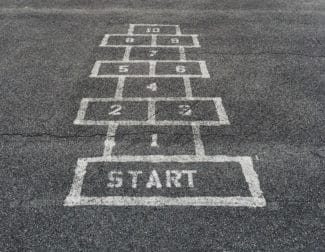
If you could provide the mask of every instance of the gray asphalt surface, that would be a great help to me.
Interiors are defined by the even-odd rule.
[[[164,251],[210,251],[214,250],[237,251],[325,251],[325,236],[325,169],[325,2],[315,0],[283,1],[250,0],[240,1],[162,1],[62,1],[10,1],[5,0],[0,3],[1,96],[0,129],[1,251],[52,250]],[[183,33],[198,34],[201,48],[185,49],[188,60],[206,60],[211,79],[192,79],[193,96],[222,97],[231,125],[216,127],[201,127],[201,134],[207,155],[251,156],[267,203],[265,208],[225,207],[126,207],[88,206],[66,207],[63,203],[70,190],[78,158],[102,156],[107,127],[73,125],[82,97],[114,97],[117,80],[95,80],[88,77],[96,60],[122,60],[124,49],[98,48],[99,44],[105,33],[126,33],[129,23],[179,24]],[[112,154],[121,155],[138,155],[155,154],[168,155],[194,154],[193,137],[188,127],[160,127],[161,149],[154,151],[148,147],[151,132],[158,130],[150,126],[125,127],[120,126],[116,135],[117,144]],[[227,175],[217,170],[217,175],[208,164],[199,185],[202,195],[247,195],[247,188],[235,165],[229,163]],[[85,180],[85,195],[108,195],[101,184],[105,184],[99,167],[99,174],[93,174]],[[163,83],[162,93],[169,96],[184,96],[184,91],[177,80]],[[125,84],[125,95],[133,97],[150,95],[140,91],[141,83]],[[213,188],[211,175],[221,178]],[[143,169],[140,164],[126,164],[129,168]],[[178,195],[192,195],[189,191],[182,189]],[[175,56],[172,51],[163,54],[169,59]],[[209,114],[199,110],[198,116],[203,118]],[[130,57],[143,57],[141,50]],[[138,190],[135,195],[147,195],[146,191]],[[132,116],[141,116],[140,112],[132,112]]]

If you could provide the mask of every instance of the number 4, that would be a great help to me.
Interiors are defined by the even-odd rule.
[[[156,83],[152,83],[150,84],[145,88],[152,90],[150,91],[156,92],[157,90],[157,84]]]
[[[156,50],[150,50],[150,57],[152,57],[156,55],[158,51]]]

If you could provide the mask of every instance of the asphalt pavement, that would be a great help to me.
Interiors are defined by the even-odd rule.
[[[0,251],[82,251],[86,250],[131,251],[320,251],[325,250],[325,46],[325,2],[313,0],[283,1],[250,0],[132,1],[73,1],[5,0],[0,2],[0,68],[0,175],[1,200]],[[127,34],[131,24],[163,24],[178,26],[183,34],[196,34],[201,47],[185,47],[187,71],[196,76],[186,80],[177,62],[182,57],[180,48],[158,48],[158,54],[145,47],[132,47],[128,60],[157,60],[156,74],[148,78],[123,77],[123,93],[118,93],[119,78],[90,78],[96,61],[124,61],[126,47],[99,47],[105,34]],[[82,201],[77,197],[67,199],[78,182],[78,170],[86,159],[89,163],[83,176],[81,195],[91,200]],[[124,63],[116,65],[103,64],[98,74],[109,75],[119,71],[125,76]],[[129,69],[131,75],[150,74],[152,70],[142,62]],[[104,100],[90,103],[84,115],[80,112],[81,101],[86,98]],[[137,34],[147,33],[148,25],[133,30]],[[199,61],[204,61],[210,78],[205,77]],[[175,28],[161,28],[167,34],[173,33]],[[140,36],[140,44],[153,43]],[[185,38],[180,43],[191,44],[191,38]],[[168,43],[158,35],[157,43]],[[176,69],[176,77],[166,77]],[[237,200],[253,196],[253,201]],[[130,204],[126,197],[137,197]],[[111,42],[123,43],[124,37]],[[118,124],[108,124],[117,118]],[[227,196],[235,199],[223,201]],[[138,172],[136,183],[134,172]]]

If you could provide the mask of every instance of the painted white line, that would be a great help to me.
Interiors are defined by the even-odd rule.
[[[127,35],[133,35],[134,29],[134,24],[129,24],[129,27]]]
[[[202,74],[202,77],[205,78],[210,78],[210,77],[209,73],[207,69],[206,62],[204,61],[199,61],[200,66]]]
[[[260,187],[258,177],[253,168],[253,164],[250,157],[234,157],[219,155],[221,156],[208,156],[186,155],[166,156],[158,155],[152,156],[114,156],[95,158],[79,159],[70,193],[66,199],[64,205],[66,206],[89,205],[127,206],[133,206],[137,205],[146,206],[163,206],[168,205],[191,206],[222,206],[245,207],[266,207],[266,202]],[[158,196],[154,197],[136,197],[120,196],[98,197],[85,197],[81,196],[83,180],[86,173],[88,163],[94,163],[97,162],[148,162],[152,163],[163,162],[180,162],[184,163],[197,162],[214,162],[218,163],[227,162],[237,162],[241,165],[245,179],[248,184],[252,197],[242,197],[238,196],[230,197],[182,197],[174,198]]]
[[[180,61],[186,61],[186,59],[185,48],[182,46],[180,46],[179,49],[180,57]]]
[[[151,197],[136,197],[114,196],[109,197],[68,197],[65,201],[65,206],[74,206],[91,205],[114,206],[178,206],[199,206],[240,207],[249,207],[253,208],[260,207],[265,207],[265,200],[260,198],[248,197],[185,197],[171,198],[159,196]]]
[[[138,26],[150,26],[150,27],[154,26],[158,26],[171,27],[177,27],[178,25],[161,24],[148,24],[140,23],[138,24],[131,24],[129,25]]]
[[[129,62],[129,59],[131,51],[132,46],[128,46],[125,48],[125,52],[123,57],[123,61]]]
[[[184,84],[185,90],[186,98],[192,98],[192,90],[190,82],[190,78],[186,77],[183,77]]]
[[[160,74],[150,75],[141,75],[137,74],[131,75],[124,74],[123,76],[130,78],[180,78],[184,77],[193,78],[210,78],[202,75],[183,74],[164,74],[158,75]],[[105,75],[107,74],[99,75],[93,75],[93,74],[88,77],[95,78],[116,78],[120,77],[122,75],[115,74],[111,74]]]
[[[212,156],[184,155],[139,155],[133,156],[129,155],[125,155],[115,156],[113,155],[109,157],[94,157],[79,159],[88,162],[86,163],[109,162],[147,162],[151,163],[168,162],[193,163],[191,162],[214,162],[218,163],[227,162],[236,162],[241,163],[252,158],[248,156],[238,156],[216,155]],[[246,162],[246,164],[251,164],[249,163]]]
[[[198,37],[198,34],[164,34],[158,33],[160,34],[155,34],[149,33],[151,34],[105,34],[105,36],[107,35],[111,36],[130,37],[128,36],[137,37],[147,37],[156,36],[161,37],[159,36],[166,37],[194,37],[192,36]]]
[[[156,115],[155,106],[155,100],[149,98],[148,103],[148,123],[153,124],[155,124]]]
[[[195,47],[200,47],[200,44],[198,39],[198,35],[194,34],[192,36],[191,34],[194,46]]]
[[[157,35],[152,35],[151,46],[152,47],[157,47]]]
[[[124,76],[120,76],[118,79],[118,82],[116,90],[115,97],[117,99],[122,99],[123,92],[125,80],[125,77]]]
[[[241,162],[242,170],[243,173],[246,181],[249,187],[250,192],[253,197],[262,197],[260,196],[264,194],[263,193],[260,188],[260,184],[259,181],[258,176],[254,169],[252,169],[253,165],[253,162],[251,158],[250,157],[248,158],[243,158]]]
[[[89,77],[97,77],[99,72],[99,69],[102,63],[101,61],[96,61],[91,71],[91,73]]]
[[[118,98],[112,97],[109,97],[105,98],[83,98],[82,101],[93,102],[101,102],[120,101],[140,101],[138,102],[145,101],[149,101],[154,100],[155,102],[164,101],[216,101],[214,102],[218,104],[218,106],[222,105],[222,99],[219,97],[124,97]],[[225,110],[221,112],[225,113]]]
[[[125,126],[186,126],[190,125],[205,126],[218,126],[227,125],[229,124],[221,121],[191,121],[163,120],[153,121],[153,118],[149,121],[129,120],[93,120],[75,119],[74,124],[77,125],[89,125],[87,126],[96,125],[101,126],[106,125],[108,125],[113,122]]]
[[[75,173],[69,195],[68,196],[65,201],[64,205],[76,203],[74,204],[77,204],[77,200],[76,199],[80,198],[82,188],[84,177],[86,173],[87,169],[87,163],[86,159],[78,159],[77,164],[77,166],[75,170]]]
[[[156,61],[149,61],[149,65],[150,63],[149,68],[149,76],[152,77],[156,75]]]
[[[177,35],[181,35],[182,33],[179,25],[176,25],[176,33]]]
[[[76,122],[81,120],[82,121],[84,120],[86,113],[86,111],[88,107],[88,100],[84,99],[82,99],[80,103],[80,106],[77,114],[77,118],[75,119],[74,124],[76,124]]]
[[[181,61],[177,60],[130,60],[126,61],[122,60],[99,60],[95,62],[98,63],[102,63],[100,64],[111,63],[147,63],[151,62],[160,63],[178,63]],[[195,63],[202,64],[204,69],[204,66],[206,69],[206,65],[205,61],[199,60],[186,60],[185,63]]]
[[[109,34],[105,34],[103,39],[102,40],[100,45],[98,46],[102,47],[106,46],[110,35]]]
[[[219,121],[223,123],[223,125],[230,125],[229,119],[226,112],[222,102],[222,98],[218,97],[214,99],[214,101],[216,109],[219,119]]]
[[[111,156],[113,148],[115,145],[115,136],[116,130],[118,126],[118,124],[114,123],[112,123],[108,125],[108,127],[106,139],[104,143],[104,148],[103,157]]]
[[[179,45],[159,45],[153,46],[150,44],[146,45],[133,45],[133,47],[147,48],[149,47],[166,48],[177,48],[181,46]],[[129,44],[119,45],[113,45],[107,44],[109,45],[100,45],[100,47],[117,48],[123,48],[129,46]],[[181,45],[182,47],[187,48],[195,48],[198,46],[192,45]]]
[[[196,155],[200,156],[204,156],[205,155],[205,151],[203,143],[201,138],[200,127],[200,126],[193,124],[192,125],[193,136],[195,147],[195,149]]]

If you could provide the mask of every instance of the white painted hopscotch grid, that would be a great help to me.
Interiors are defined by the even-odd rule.
[[[71,190],[65,201],[65,206],[95,205],[118,206],[218,206],[241,207],[264,207],[266,203],[261,190],[257,173],[254,171],[252,157],[238,156],[232,157],[223,155],[209,156],[205,155],[205,151],[200,132],[200,126],[217,126],[230,124],[228,117],[220,97],[192,97],[191,78],[210,78],[205,61],[186,60],[185,47],[200,47],[197,34],[181,34],[180,25],[141,24],[130,24],[127,34],[105,34],[99,47],[125,47],[125,52],[122,61],[114,61],[102,60],[96,61],[90,74],[90,78],[117,78],[117,86],[114,98],[82,98],[74,125],[106,125],[108,128],[102,157],[82,158],[78,160]],[[129,163],[127,162],[147,163],[147,164],[172,162],[177,163],[202,163],[207,162],[215,164],[237,162],[240,166],[251,196],[215,197],[211,196],[189,197],[174,197],[152,196],[135,197],[123,196],[87,197],[82,195],[82,190],[84,178],[91,163],[101,163],[111,165],[115,163]],[[192,128],[195,151],[195,155],[149,155],[139,156],[121,155],[117,156],[112,154],[115,143],[115,134],[119,125],[131,126],[136,125],[152,125],[157,126],[190,125]],[[149,77],[168,78],[182,78],[185,90],[185,97],[123,97],[125,78],[151,78]],[[179,48],[179,60],[130,60],[130,55],[133,47],[144,47],[157,48],[164,47]],[[214,110],[218,116],[218,120],[190,120],[193,108],[188,103],[193,101],[202,102],[213,102]],[[184,116],[184,120],[160,120],[157,116],[156,106],[160,102],[174,102],[183,103],[178,108],[178,116]],[[146,117],[140,120],[119,119],[123,112],[123,106],[124,102],[145,103],[147,108]],[[104,120],[86,119],[90,104],[103,103],[110,103],[110,117]],[[156,72],[160,64],[166,64],[173,71],[161,74]],[[157,135],[153,133],[151,147],[158,148]],[[189,64],[196,64],[199,70],[199,74],[190,69]],[[157,83],[153,83],[148,87],[153,92],[157,91]],[[183,38],[190,39],[190,43],[184,42]],[[146,42],[140,45],[141,40]],[[102,74],[101,67],[105,68]]]
[[[194,78],[210,78],[205,61],[183,60],[134,60],[131,61],[128,59],[130,54],[130,47],[126,47],[126,51],[123,61],[114,61],[102,60],[96,61],[89,77],[94,78],[117,78],[121,76],[136,78],[177,78],[181,77]],[[161,74],[157,73],[157,64],[161,63],[179,63],[175,68],[175,72],[165,74]],[[188,73],[186,72],[181,72],[184,70],[176,70],[179,69],[184,69],[188,63],[193,63],[197,65],[200,70],[199,74]],[[140,74],[136,73],[130,75],[129,71],[132,66],[140,66],[140,65],[144,66],[144,73]],[[103,66],[111,66],[112,71],[116,70],[119,72],[113,73],[99,74]]]

